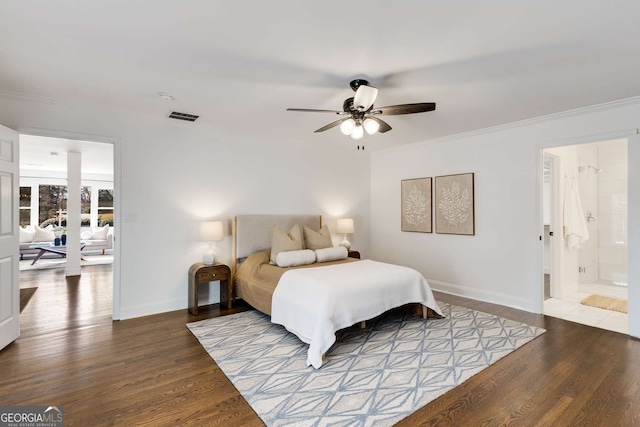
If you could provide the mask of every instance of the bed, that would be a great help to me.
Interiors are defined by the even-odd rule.
[[[309,345],[307,364],[317,369],[321,367],[327,352],[335,342],[337,331],[373,318],[391,309],[410,304],[418,304],[423,317],[441,317],[442,314],[424,277],[414,269],[370,260],[358,260],[344,256],[324,262],[282,267],[273,264],[271,245],[275,235],[274,228],[294,231],[297,225],[306,232],[310,230],[323,230],[321,215],[240,215],[233,219],[233,255],[232,262],[234,295],[241,298],[258,310],[270,316],[272,322],[283,326]],[[316,259],[322,259],[322,253],[339,253],[342,248],[315,249]],[[281,251],[293,256],[295,251]],[[285,256],[280,253],[278,261]],[[309,252],[309,247],[300,252]]]

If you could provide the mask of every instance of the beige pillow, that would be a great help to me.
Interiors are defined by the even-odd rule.
[[[55,238],[55,235],[53,230],[53,226],[50,225],[45,228],[41,228],[36,225],[35,227],[35,231],[33,239],[33,242],[53,242]]]
[[[333,247],[331,236],[328,226],[326,224],[317,232],[305,226],[304,231],[305,247],[308,249],[314,250],[326,248]]]
[[[278,226],[274,227],[272,235],[270,260],[270,264],[276,264],[277,259],[277,255],[281,252],[298,250],[302,250],[302,235],[299,224],[295,224],[288,233]]]

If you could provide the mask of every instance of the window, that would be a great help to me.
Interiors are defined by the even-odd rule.
[[[20,222],[20,226],[25,226],[30,225],[31,205],[31,186],[27,187],[20,187],[19,213]]]
[[[45,227],[51,224],[55,226],[66,226],[66,208],[67,202],[66,198],[67,190],[67,186],[55,185],[39,185],[39,212],[38,221],[41,227]]]
[[[113,199],[114,193],[112,189],[98,189],[98,225],[102,227],[102,226],[107,225],[113,226],[113,218],[114,214],[113,209]]]
[[[45,227],[51,224],[64,227],[66,226],[67,212],[67,186],[63,185],[39,185],[39,223],[41,227]],[[90,222],[91,200],[91,187],[81,187],[80,197],[81,195],[81,224],[89,226]]]
[[[80,188],[81,192],[80,194],[81,200],[81,226],[86,227],[90,226],[91,202],[91,187],[84,186]]]

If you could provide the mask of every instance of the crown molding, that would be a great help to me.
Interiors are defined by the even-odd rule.
[[[375,153],[395,151],[430,144],[449,142],[463,138],[474,137],[527,126],[549,121],[553,121],[600,111],[640,104],[640,96],[636,96],[594,105],[536,117],[480,129],[441,137],[428,140],[377,151]]]

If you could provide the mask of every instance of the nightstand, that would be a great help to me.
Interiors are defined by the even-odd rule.
[[[197,263],[191,266],[189,270],[188,295],[188,300],[189,310],[193,315],[198,315],[198,285],[214,281],[220,281],[220,308],[232,308],[232,298],[231,273],[230,269],[227,265],[220,263],[211,264]]]
[[[348,257],[360,259],[361,257],[359,251],[350,251],[352,250],[348,251]]]

